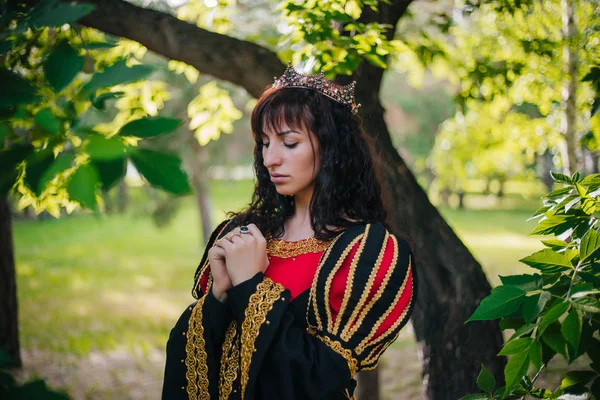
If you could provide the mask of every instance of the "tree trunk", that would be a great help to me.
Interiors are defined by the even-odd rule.
[[[12,237],[12,227],[10,205],[7,197],[0,197],[0,351],[5,351],[12,359],[12,363],[6,366],[15,367],[20,367],[22,363],[20,355],[20,350],[18,328],[18,313],[14,253]]]
[[[377,400],[380,398],[379,393],[379,373],[378,368],[374,369],[376,370],[364,371],[358,374],[358,385],[356,390],[356,394],[357,400]]]
[[[213,229],[214,229],[211,216],[212,210],[209,193],[208,184],[208,176],[205,172],[206,147],[200,145],[193,132],[189,131],[193,153],[189,160],[192,170],[192,184],[194,186],[199,215],[199,222],[202,234],[202,246],[204,247],[208,241]]]
[[[128,203],[128,190],[127,185],[124,179],[119,182],[118,187],[117,207],[120,214],[125,213]]]
[[[503,383],[503,370],[506,362],[505,358],[496,356],[503,344],[503,338],[497,321],[492,321],[464,323],[472,314],[483,298],[490,294],[491,288],[480,265],[431,203],[411,172],[393,146],[384,118],[384,111],[378,96],[383,71],[363,62],[356,72],[357,84],[355,97],[363,99],[363,121],[366,131],[376,139],[377,152],[382,156],[383,177],[388,192],[390,213],[387,221],[396,232],[407,234],[413,245],[419,290],[412,321],[423,358],[423,378],[427,398],[431,400],[455,400],[467,394],[478,391],[476,382],[482,363],[493,372],[500,387]]]
[[[576,49],[573,48],[573,41],[576,35],[576,27],[574,19],[574,0],[561,0],[562,14],[562,31],[564,42],[563,54],[565,63],[566,77],[565,86],[563,91],[562,106],[565,112],[565,117],[563,121],[563,133],[565,137],[566,147],[566,152],[569,159],[565,162],[563,159],[564,167],[568,167],[568,171],[564,172],[570,175],[577,171],[579,164],[577,159],[578,141],[576,135],[576,118],[577,108],[576,103],[577,77],[577,56]]]

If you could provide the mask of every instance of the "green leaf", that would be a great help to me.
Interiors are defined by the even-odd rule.
[[[482,364],[480,373],[477,379],[477,386],[482,390],[489,393],[492,393],[496,384],[496,380],[489,370]]]
[[[35,121],[37,125],[45,131],[51,134],[57,134],[61,131],[61,126],[60,121],[56,119],[56,118],[50,109],[46,108],[39,111],[35,116]]]
[[[572,301],[573,307],[584,312],[595,313],[600,313],[600,301],[592,297],[583,297],[581,298],[577,298]]]
[[[557,302],[542,316],[542,320],[538,329],[538,333],[541,335],[548,326],[559,319],[565,312],[567,312],[571,305],[567,302]]]
[[[579,345],[582,329],[582,325],[583,321],[581,316],[577,310],[572,308],[569,311],[567,316],[563,322],[561,328],[561,333],[567,342],[572,345],[575,350],[579,349]]]
[[[16,181],[18,174],[17,166],[23,161],[34,151],[34,147],[28,143],[18,143],[5,150],[0,151],[0,196],[6,195],[10,190]]]
[[[562,380],[560,386],[562,389],[566,389],[572,386],[582,384],[580,385],[585,385],[593,378],[598,374],[592,371],[569,371]]]
[[[499,277],[503,285],[507,285],[516,287],[526,292],[532,291],[541,288],[543,284],[542,276],[538,274],[528,275],[530,274],[521,275],[499,276]]]
[[[502,349],[497,355],[509,355],[518,353],[523,352],[528,352],[529,348],[533,342],[533,339],[529,337],[525,337],[512,340],[505,343]]]
[[[124,158],[125,154],[125,146],[119,137],[108,138],[99,134],[93,134],[95,135],[90,135],[85,151],[94,161],[104,161]]]
[[[509,315],[515,311],[523,301],[526,293],[521,289],[511,286],[499,286],[494,288],[489,296],[483,299],[478,307],[470,318],[465,323],[476,320],[491,320]]]
[[[117,183],[124,177],[126,172],[127,160],[124,158],[107,161],[93,161],[92,163],[97,169],[99,173],[100,178],[100,182],[102,189],[106,191],[113,187]]]
[[[523,316],[524,320],[528,323],[530,322],[540,314],[544,308],[546,304],[551,298],[551,293],[544,291],[542,293],[531,296],[525,298],[523,305]]]
[[[552,215],[554,216],[547,217],[543,220],[539,222],[537,226],[529,235],[537,235],[558,234],[562,233],[574,225],[573,217],[569,215]]]
[[[567,358],[566,349],[566,342],[561,333],[561,324],[558,322],[554,322],[547,327],[544,331],[541,337],[544,342],[555,352]]]
[[[595,229],[591,229],[582,237],[580,245],[580,261],[583,262],[590,258],[593,254],[595,252],[600,248],[600,236]]]
[[[572,264],[568,256],[562,253],[558,253],[551,249],[544,249],[520,260],[519,261],[541,271],[545,274],[550,274],[558,272],[566,271],[573,268]]]
[[[176,156],[166,153],[157,152],[152,150],[144,149],[130,148],[128,152],[135,167],[146,180],[152,185],[158,187],[175,194],[187,194],[191,192],[187,176],[180,166],[181,160]]]
[[[529,357],[527,351],[522,353],[518,353],[512,356],[508,362],[506,366],[504,371],[506,386],[504,394],[506,395],[512,391],[517,385],[521,379],[526,373],[529,365]]]
[[[82,70],[84,63],[84,57],[79,55],[69,44],[68,42],[62,42],[47,58],[43,67],[46,78],[49,84],[54,91],[58,93],[71,83],[77,74]]]
[[[109,100],[116,99],[122,97],[124,94],[124,92],[120,91],[116,92],[111,92],[103,93],[95,97],[93,96],[92,95],[91,99],[93,107],[99,110],[104,111],[106,108],[106,102]]]
[[[509,340],[513,340],[517,338],[530,333],[536,326],[532,324],[533,325],[524,325],[517,329],[509,339]]]
[[[55,159],[52,149],[47,149],[31,154],[26,160],[25,176],[24,180],[28,187],[38,195],[42,192],[39,190],[41,179],[44,173],[53,163]]]
[[[471,394],[460,398],[459,400],[486,400],[490,399],[490,396],[486,394],[481,393],[477,393],[475,394]]]
[[[54,161],[43,173],[39,181],[36,191],[37,195],[41,194],[48,183],[54,179],[58,174],[64,171],[72,166],[74,161],[74,154],[71,152],[65,152],[60,154]]]
[[[558,182],[571,183],[573,182],[571,178],[568,176],[564,174],[551,171],[550,173],[553,179]]]
[[[3,82],[0,86],[0,109],[13,106],[20,104],[29,104],[34,102],[37,100],[36,89],[28,82],[19,75],[5,69],[0,68],[0,82]]]
[[[67,185],[67,189],[70,199],[79,202],[82,206],[93,210],[97,210],[96,191],[96,187],[99,182],[99,178],[97,170],[91,165],[81,165],[71,177]]]
[[[532,363],[538,371],[541,368],[542,364],[542,344],[537,340],[535,340],[532,344],[529,350],[529,357]]]
[[[371,64],[382,69],[385,69],[389,66],[384,62],[382,57],[376,54],[370,53],[366,53],[362,55],[370,64]]]
[[[139,119],[130,122],[121,128],[119,135],[124,136],[132,136],[140,138],[145,138],[157,136],[171,132],[181,125],[181,120],[163,117],[147,117]]]
[[[95,6],[88,4],[82,4],[74,2],[43,1],[30,12],[29,24],[31,28],[50,27],[58,27],[68,23],[76,22],[80,19],[94,10]]]
[[[90,80],[81,90],[81,94],[85,97],[87,97],[98,89],[109,87],[119,84],[131,83],[142,79],[148,76],[153,70],[153,68],[146,65],[135,65],[131,67],[127,67],[125,60],[121,60],[106,68],[101,72],[94,75]]]
[[[544,245],[553,249],[561,248],[565,248],[569,245],[568,243],[562,240],[554,239],[549,239],[547,240],[543,240],[541,241]]]

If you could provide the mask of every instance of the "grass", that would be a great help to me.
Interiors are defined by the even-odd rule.
[[[143,359],[162,354],[171,327],[184,308],[193,301],[190,292],[193,274],[202,254],[199,221],[193,197],[183,201],[172,223],[164,229],[158,229],[142,209],[127,214],[102,216],[82,215],[42,221],[16,221],[14,226],[22,348],[26,350],[41,351],[62,366],[95,354],[112,354],[116,351],[135,354]],[[518,209],[440,209],[444,217],[480,262],[493,285],[499,282],[498,275],[521,273],[528,270],[519,259],[541,248],[540,238],[526,236],[535,227],[535,221],[525,222],[538,206],[537,200],[521,201]],[[233,183],[219,182],[212,183],[213,223],[223,220],[225,211],[239,209],[248,201],[251,191],[251,181]],[[406,330],[392,348],[402,352],[416,353],[410,331]],[[152,379],[159,380],[163,361],[159,359],[152,367]],[[98,392],[112,390],[101,383],[87,390]],[[117,397],[124,398],[122,386]]]

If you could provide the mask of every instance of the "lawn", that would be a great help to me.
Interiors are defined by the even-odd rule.
[[[81,215],[42,221],[16,221],[14,226],[20,317],[21,340],[26,365],[23,376],[41,375],[46,377],[51,385],[64,388],[76,399],[142,398],[157,399],[160,392],[165,342],[170,329],[181,312],[193,299],[190,293],[193,274],[202,254],[198,217],[193,198],[186,198],[169,227],[158,229],[144,212],[134,210],[126,215],[93,216]],[[467,210],[441,209],[443,215],[480,262],[492,284],[498,284],[497,274],[512,274],[528,270],[517,260],[540,248],[539,238],[526,236],[534,228],[536,222],[524,222],[539,205],[534,199],[516,210],[502,208]],[[410,393],[419,391],[419,365],[413,340],[408,328],[386,355],[384,381],[388,398],[408,398]],[[223,219],[225,211],[238,209],[246,203],[251,193],[251,182],[235,183],[215,182],[211,188],[215,223]],[[400,381],[390,379],[402,354],[413,360]]]

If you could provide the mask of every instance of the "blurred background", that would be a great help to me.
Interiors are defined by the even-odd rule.
[[[7,149],[25,139],[39,153],[50,148],[51,159],[7,157],[0,164],[13,175],[0,183],[10,190],[5,200],[11,211],[22,369],[15,374],[20,381],[43,377],[48,385],[76,399],[159,399],[168,333],[182,311],[191,301],[192,278],[209,234],[228,212],[248,205],[253,188],[252,149],[249,115],[255,103],[253,94],[235,82],[216,78],[187,63],[157,54],[136,41],[107,33],[121,16],[126,26],[139,11],[154,10],[153,18],[168,15],[209,32],[262,46],[306,73],[322,69],[330,76],[350,74],[361,61],[385,70],[381,87],[374,90],[385,110],[385,120],[393,146],[441,214],[479,262],[492,286],[499,283],[498,275],[521,273],[530,269],[517,260],[541,248],[540,238],[528,236],[537,223],[526,220],[542,205],[540,197],[552,189],[551,172],[598,173],[600,126],[600,14],[596,0],[474,1],[405,1],[392,37],[384,36],[386,20],[361,25],[360,17],[381,3],[376,1],[158,0],[130,1],[92,2],[97,9],[61,8],[61,1],[21,1],[13,14],[6,2],[3,6],[2,87],[4,113],[0,128],[0,142]],[[422,364],[410,324],[383,357],[380,380],[382,399],[410,399],[423,397]],[[173,46],[182,59],[193,60],[195,46],[217,47],[197,36]],[[152,32],[153,26],[143,26],[147,14],[139,13],[140,26],[127,25],[132,37],[180,35],[183,31]],[[550,382],[566,365],[550,366],[541,379]],[[144,133],[148,126],[130,125],[138,119],[158,127],[156,132]],[[228,50],[213,54],[227,61],[234,56]],[[71,154],[67,165],[55,166],[63,155]],[[97,166],[93,173],[79,166]],[[341,25],[350,36],[337,33]],[[231,65],[232,73],[245,66]]]

